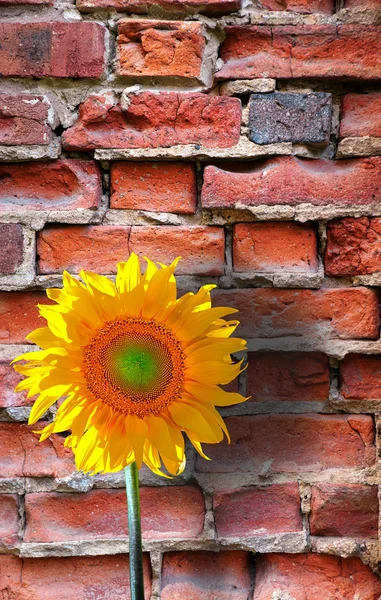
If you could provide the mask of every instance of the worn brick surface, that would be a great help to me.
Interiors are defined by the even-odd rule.
[[[229,147],[235,145],[239,140],[241,108],[239,99],[227,97],[209,96],[197,93],[156,92],[144,91],[130,96],[130,103],[127,111],[122,111],[121,107],[104,96],[91,96],[80,108],[79,119],[75,125],[63,133],[64,146],[69,150],[90,150],[96,148],[153,148],[187,144],[203,144],[208,147]]]
[[[221,48],[221,58],[225,63],[216,75],[219,79],[268,77],[291,78],[309,77],[375,79],[381,77],[381,44],[380,27],[373,25],[330,25],[282,26],[255,26],[251,27],[235,25],[226,28],[226,37]]]
[[[0,477],[20,477],[24,476],[35,477],[64,477],[75,471],[74,463],[71,450],[64,447],[64,438],[56,434],[43,443],[39,443],[37,435],[33,433],[32,428],[25,424],[15,423],[0,423]],[[33,427],[38,429],[42,428],[44,423]]]
[[[378,490],[377,486],[369,486],[357,484],[343,484],[339,485],[321,484],[312,487],[311,511],[310,516],[310,529],[311,535],[322,536],[371,538],[378,536],[378,519],[379,513]]]
[[[241,335],[252,338],[270,338],[288,336],[307,336],[311,339],[332,338],[353,339],[377,339],[379,334],[379,313],[377,296],[373,290],[363,287],[351,288],[308,290],[259,288],[255,289],[217,290],[214,293],[217,305],[224,306],[234,305],[239,311],[240,326],[239,331]]]
[[[340,123],[340,137],[372,136],[381,137],[381,125],[379,116],[381,111],[381,92],[375,92],[367,94],[348,94],[343,97],[342,104],[342,117]]]
[[[0,51],[0,71],[3,76],[66,77],[80,78],[85,77],[100,77],[104,71],[105,51],[105,29],[101,24],[86,22],[74,22],[68,23],[60,22],[20,23],[4,22],[0,24],[0,36],[2,40]]]
[[[275,92],[271,94],[251,94],[249,108],[249,139],[258,144],[270,144],[280,142],[286,142],[303,143],[315,145],[326,145],[329,141],[331,128],[332,110],[332,95],[321,92],[313,93],[283,93]]]
[[[128,555],[119,554],[115,556],[41,558],[25,558],[21,559],[15,556],[0,556],[0,590],[11,599],[24,600],[48,600],[55,596],[61,600],[99,600],[109,598],[113,600],[130,600],[129,567]],[[144,554],[143,560],[145,595],[149,599],[151,592],[151,570],[148,555]]]
[[[320,353],[284,352],[259,352],[249,354],[249,358],[247,374],[247,392],[251,397],[249,402],[276,401],[327,401],[329,392],[329,366],[327,356]]]
[[[210,16],[218,16],[238,10],[241,6],[241,0],[129,0],[127,5],[124,0],[77,0],[77,5],[79,9],[85,12],[89,12],[98,10],[102,8],[112,8],[118,11],[141,14],[146,12],[150,9],[159,9],[167,11],[171,13],[197,12],[204,13]]]
[[[49,163],[43,162],[20,164],[0,164],[0,178],[2,182],[0,189],[0,208],[20,212],[24,210],[68,210],[88,208],[95,209],[100,205],[102,191],[100,170],[93,161],[73,160],[64,159]]]
[[[18,224],[10,224],[0,223],[0,241],[1,245],[0,264],[0,273],[6,275],[15,273],[23,260],[23,239],[24,239],[22,226]]]
[[[47,145],[51,140],[52,136],[50,127],[47,123],[49,114],[50,104],[46,97],[40,95],[24,94],[15,95],[5,94],[0,94],[0,144],[5,145],[35,145],[33,144]]]
[[[250,553],[242,551],[224,551],[217,553],[203,551],[205,552],[174,552],[166,553],[163,558],[161,585],[161,600],[189,600],[197,598],[197,600],[247,600],[251,585],[250,568]]]
[[[312,273],[318,271],[317,239],[316,228],[312,225],[308,225],[291,222],[266,222],[262,223],[239,224],[234,226],[233,235],[233,267],[236,272],[249,272],[253,271],[274,273],[278,272],[297,273]]]
[[[27,391],[19,392],[15,392],[14,389],[18,383],[23,377],[12,368],[7,361],[0,361],[0,408],[6,408],[31,405],[35,398],[27,398]]]
[[[232,440],[230,445],[225,442],[217,445],[205,445],[206,453],[212,460],[208,462],[198,458],[197,470],[206,473],[264,472],[268,471],[284,473],[317,472],[331,468],[341,469],[362,468],[374,464],[375,458],[374,435],[374,426],[372,418],[366,415],[329,415],[312,414],[308,415],[267,415],[236,417],[228,417],[226,421]]]
[[[373,218],[363,217],[361,218],[346,218],[333,221],[328,225],[327,234],[327,242],[325,254],[325,270],[328,275],[339,276],[346,276],[363,275],[381,271],[381,218]]]
[[[19,526],[18,499],[17,495],[9,494],[0,494],[0,548],[9,549],[15,545],[18,541]],[[0,576],[0,585],[1,583],[1,574]],[[0,589],[1,591],[1,584]]]
[[[48,304],[52,303],[46,296],[45,292],[0,292],[0,343],[5,344],[11,344],[26,343],[25,336],[38,327],[42,327],[45,322],[39,316],[37,303]]]
[[[27,524],[24,541],[33,542],[40,542],[118,538],[126,538],[128,534],[127,512],[125,508],[126,502],[124,490],[98,490],[85,494],[43,493],[29,494],[26,498]],[[202,532],[204,521],[204,501],[202,491],[194,486],[173,486],[171,487],[142,487],[141,493],[142,532],[145,539],[159,540],[164,539],[195,538]]]
[[[291,157],[276,157],[239,168],[235,167],[228,170],[214,166],[206,166],[204,173],[204,183],[202,191],[202,203],[204,207],[230,208],[235,206],[280,205],[296,205],[304,203],[320,206],[332,205],[337,206],[365,206],[381,200],[381,159],[377,157],[362,159],[350,159],[338,161],[318,160],[308,160]]]
[[[345,398],[362,400],[373,399],[381,399],[381,358],[377,355],[371,356],[348,354],[340,364],[340,391]]]
[[[358,9],[380,9],[380,0],[344,0],[344,4],[345,8]]]
[[[196,22],[166,21],[138,20],[124,20],[118,23],[118,71],[120,75],[131,76],[174,76],[184,78],[196,78],[200,76],[202,60],[205,42],[202,32],[201,24]]]
[[[287,10],[304,14],[315,13],[331,14],[333,11],[333,0],[260,0],[260,4],[264,9],[278,11],[282,11]]]
[[[105,226],[101,227],[93,226],[85,227],[72,226],[74,227],[47,228],[40,233],[38,241],[39,265],[40,273],[60,272],[66,267],[78,273],[81,268],[106,273],[113,273],[116,269],[116,263],[127,259],[131,250],[142,256],[147,255],[152,259],[168,263],[178,256],[182,257],[177,273],[190,273],[206,275],[218,275],[223,273],[224,253],[224,232],[222,228],[201,226],[192,228],[150,226],[142,227]]]
[[[223,492],[215,493],[213,504],[217,534],[221,538],[232,537],[260,536],[290,532],[297,532],[302,530],[302,523],[300,509],[300,497],[298,485],[295,483],[291,484],[274,485],[263,487],[250,487]]]
[[[296,600],[315,600],[320,597],[332,600],[351,600],[357,597],[365,600],[377,600],[381,592],[381,582],[378,576],[372,572],[370,568],[362,563],[359,558],[341,558],[337,556],[310,554],[265,554],[258,556],[256,563],[256,582],[253,600],[264,600],[281,595]]]
[[[114,209],[125,209],[144,210],[156,212],[167,212],[185,214],[195,213],[197,194],[196,173],[193,165],[189,163],[175,162],[139,162],[135,163],[123,162],[114,162],[111,168],[111,188],[110,207]]]

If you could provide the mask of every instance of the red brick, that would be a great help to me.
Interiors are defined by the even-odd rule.
[[[105,66],[105,28],[102,24],[87,22],[43,22],[37,23],[31,22],[25,23],[3,22],[0,26],[0,36],[2,43],[0,50],[0,71],[3,76],[40,77],[69,77],[76,78],[101,76]]]
[[[37,305],[38,303],[49,304],[53,303],[46,297],[45,292],[0,292],[0,343],[5,344],[13,344],[26,343],[25,336],[29,334],[32,330],[43,326],[45,322],[39,316]]]
[[[350,205],[357,206],[368,205],[381,200],[381,158],[352,159],[336,161],[299,159],[294,157],[278,157],[255,163],[246,170],[226,170],[213,166],[206,167],[204,174],[204,184],[202,190],[202,203],[205,208],[231,208],[237,205],[255,206],[260,205],[309,204],[321,206],[345,206]]]
[[[260,288],[253,289],[217,290],[213,293],[217,306],[233,306],[240,311],[237,317],[241,324],[238,333],[244,337],[255,338],[272,338],[288,336],[307,336],[311,339],[331,339],[335,338],[348,339],[376,339],[379,335],[379,313],[377,296],[373,290],[361,287],[351,288],[309,290]]]
[[[334,4],[333,0],[260,0],[261,7],[268,10],[282,11],[286,10],[304,14],[315,13],[332,14]]]
[[[343,218],[329,223],[327,233],[327,243],[325,253],[325,270],[328,275],[335,276],[349,276],[364,275],[381,271],[381,218],[373,218],[364,217],[360,218]]]
[[[162,567],[161,588],[161,600],[245,600],[249,597],[251,580],[250,575],[250,553],[242,551],[224,551],[216,553],[204,551],[198,552],[173,552],[164,554]]]
[[[50,105],[47,99],[43,96],[27,94],[12,95],[4,94],[0,94],[0,144],[5,145],[48,145],[52,137],[51,129],[48,124],[48,120]]]
[[[259,472],[266,470],[282,473],[317,472],[331,468],[362,468],[374,464],[375,458],[374,435],[374,426],[372,418],[366,415],[262,415],[239,417],[228,417],[226,421],[232,440],[230,446],[225,441],[217,445],[204,445],[206,454],[213,460],[209,462],[198,458],[197,470],[204,473]]]
[[[0,239],[2,250],[0,257],[0,273],[7,275],[15,273],[22,262],[23,258],[23,229],[21,225],[17,224],[0,224]],[[1,177],[1,165],[0,167],[0,179]]]
[[[214,227],[149,226],[145,227],[103,226],[94,226],[84,227],[73,226],[46,228],[39,235],[37,247],[39,256],[39,272],[44,274],[58,272],[67,269],[77,272],[82,268],[103,273],[115,273],[116,263],[127,259],[131,250],[142,256],[147,255],[153,260],[168,263],[178,256],[184,256],[177,270],[177,274],[219,275],[223,273],[224,257],[224,232],[222,228]]]
[[[250,353],[247,374],[247,394],[251,396],[250,402],[273,401],[327,401],[329,393],[329,368],[328,357],[320,353],[314,352],[309,353],[295,352],[260,352],[258,353]]]
[[[253,600],[266,600],[277,597],[287,597],[296,600],[352,600],[356,598],[363,600],[378,600],[381,593],[381,582],[378,576],[372,572],[370,568],[362,563],[359,558],[343,558],[336,556],[320,555],[312,554],[269,554],[257,555],[256,566],[256,582]]]
[[[60,600],[97,600],[109,598],[113,600],[130,600],[129,567],[128,555],[121,554],[114,556],[77,557],[61,558],[25,558],[21,559],[15,556],[0,556],[0,591],[4,591],[6,600],[50,600],[54,597]],[[145,597],[149,598],[151,594],[151,572],[149,558],[145,553],[143,557]]]
[[[42,443],[38,442],[38,436],[33,433],[32,429],[43,427],[44,423],[40,423],[33,428],[19,423],[0,423],[0,477],[20,477],[24,476],[35,477],[64,477],[75,471],[75,467],[71,450],[64,447],[64,438],[57,434]]]
[[[110,207],[114,209],[124,209],[143,210],[157,212],[171,212],[183,214],[193,214],[196,209],[197,190],[196,175],[193,164],[178,162],[116,162],[111,165],[111,190]]]
[[[133,20],[122,20],[118,25],[118,74],[125,76],[174,76],[182,78],[196,78],[200,76],[202,60],[205,44],[200,22],[137,20]]]
[[[2,184],[0,191],[0,209],[16,211],[31,210],[53,210],[97,209],[100,203],[102,191],[100,171],[95,162],[91,161],[63,159],[49,163],[43,162],[16,164],[0,164],[0,177]]]
[[[8,362],[0,362],[0,408],[6,408],[31,405],[33,402],[33,398],[27,398],[27,391],[19,392],[15,392],[14,389],[20,380],[24,378],[12,368]]]
[[[381,110],[381,92],[375,92],[367,94],[349,94],[345,95],[342,101],[342,107],[340,129],[340,138],[346,137],[369,136],[381,137],[381,125],[379,117]],[[381,9],[381,2],[379,6]]]
[[[13,6],[34,5],[51,5],[53,4],[53,0],[0,0],[0,5],[3,6],[8,6],[6,5]]]
[[[275,273],[279,272],[296,273],[316,272],[318,268],[317,239],[316,228],[312,225],[308,225],[292,222],[263,222],[259,223],[243,223],[235,226],[233,232],[233,256],[234,272],[249,272],[253,271]]]
[[[75,540],[107,539],[111,538],[126,539],[128,531],[125,490],[96,490],[86,494],[46,493],[33,493],[26,496],[27,525],[24,540],[28,542],[51,542]],[[173,486],[169,487],[151,487],[141,488],[142,529],[144,539],[149,540],[195,538],[202,533],[204,522],[204,500],[201,490],[194,486]]]
[[[208,147],[229,147],[237,144],[240,136],[241,104],[238,98],[210,96],[200,93],[157,92],[143,91],[129,96],[131,103],[125,112],[106,96],[91,96],[81,105],[78,122],[63,133],[63,143],[67,150],[89,150],[97,148],[153,148],[189,144],[203,144]]]
[[[340,385],[341,393],[345,398],[350,399],[364,400],[373,399],[381,399],[381,356],[367,356],[348,354],[340,364]]]
[[[227,492],[220,492],[215,494],[213,503],[216,527],[218,537],[226,538],[231,537],[263,536],[282,533],[303,531],[300,507],[300,497],[298,484],[292,483],[290,484],[275,485],[264,487],[249,487]]]
[[[110,8],[127,13],[146,14],[149,9],[154,7],[174,13],[178,12],[182,13],[187,12],[191,13],[198,12],[206,14],[210,16],[218,16],[232,12],[240,9],[241,5],[241,0],[128,0],[128,4],[123,0],[77,0],[77,7],[84,12],[90,12]]]
[[[307,25],[305,26],[230,26],[225,29],[226,37],[221,47],[221,58],[225,63],[215,76],[219,79],[259,78],[263,77],[284,78],[295,78],[306,77],[374,79],[381,77],[381,27],[369,25]]]
[[[0,548],[9,548],[14,546],[18,541],[19,522],[18,507],[18,499],[17,495],[5,494],[0,494]],[[1,577],[0,575],[0,593],[1,591]]]
[[[312,487],[310,522],[310,529],[311,535],[318,536],[345,537],[356,537],[367,538],[378,537],[378,521],[379,507],[377,486],[371,486],[356,484],[343,484],[339,485],[321,484]]]

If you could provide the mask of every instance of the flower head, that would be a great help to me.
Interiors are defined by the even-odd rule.
[[[82,283],[64,271],[62,289],[48,289],[47,296],[57,304],[39,306],[40,315],[47,320],[47,326],[35,330],[26,338],[38,345],[42,350],[28,352],[15,359],[15,369],[28,377],[18,384],[16,391],[29,389],[28,396],[38,395],[30,414],[29,423],[34,424],[59,398],[65,398],[57,411],[55,420],[39,432],[41,442],[55,432],[72,431],[64,443],[74,451],[77,468],[90,473],[118,471],[136,460],[139,469],[143,462],[155,473],[163,475],[162,466],[172,475],[181,473],[185,467],[184,431],[198,452],[204,456],[201,443],[218,443],[228,434],[225,424],[215,407],[236,404],[246,400],[241,394],[224,391],[218,385],[230,383],[241,371],[241,363],[234,363],[229,355],[245,349],[245,340],[230,337],[238,325],[238,321],[226,321],[223,317],[237,311],[231,308],[211,306],[210,292],[214,285],[204,285],[196,294],[188,293],[178,299],[174,274],[178,258],[170,266],[156,265],[148,259],[145,274],[141,274],[138,257],[132,253],[127,263],[118,263],[116,284],[106,277],[90,272],[81,271]]]

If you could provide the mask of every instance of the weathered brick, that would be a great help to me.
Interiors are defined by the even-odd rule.
[[[303,529],[300,508],[300,495],[297,483],[259,487],[251,487],[215,493],[213,505],[217,533],[218,537],[226,538],[232,537],[262,536],[290,532],[297,532]]]
[[[49,557],[39,558],[21,558],[14,556],[0,556],[0,590],[5,592],[5,599],[30,600],[50,600],[53,596],[63,600],[97,600],[109,598],[113,600],[130,600],[129,563],[128,555],[119,554],[115,556],[66,557],[54,558]],[[143,554],[143,561],[145,597],[149,598],[151,594],[151,571],[148,554]]]
[[[329,393],[329,365],[327,355],[315,352],[308,353],[296,352],[260,352],[249,354],[249,359],[247,373],[247,394],[251,396],[250,402],[273,401],[327,401]]]
[[[343,97],[342,104],[342,109],[340,127],[340,138],[353,137],[370,136],[381,137],[381,124],[379,116],[381,111],[381,92],[374,92],[367,94],[348,94]],[[381,9],[381,4],[378,5]]]
[[[317,238],[316,229],[313,225],[290,222],[263,222],[259,223],[238,224],[233,228],[233,267],[235,272],[265,272],[276,273],[280,272],[295,273],[312,273],[318,270]]]
[[[12,95],[6,94],[0,94],[0,144],[5,145],[48,145],[52,138],[52,133],[48,121],[50,105],[49,101],[44,96],[27,94]]]
[[[82,268],[103,273],[115,273],[117,261],[126,261],[131,250],[142,256],[147,255],[152,259],[167,263],[179,256],[184,256],[177,270],[177,274],[219,275],[223,273],[224,257],[224,232],[222,228],[216,227],[148,226],[144,227],[104,226],[94,226],[84,227],[73,226],[46,228],[39,235],[37,247],[39,256],[39,273],[53,273],[67,269],[77,272]]]
[[[374,426],[372,418],[366,415],[330,415],[311,414],[307,415],[262,415],[239,417],[228,417],[226,421],[232,440],[230,445],[225,441],[217,445],[204,445],[206,454],[213,460],[197,459],[197,470],[204,473],[263,472],[267,470],[283,473],[319,472],[325,469],[334,468],[338,469],[361,468],[374,464],[375,458],[374,435]]]
[[[208,147],[229,147],[237,144],[240,136],[241,106],[238,98],[210,96],[200,93],[155,92],[144,91],[129,95],[130,102],[128,109],[124,110],[107,96],[91,96],[81,105],[79,119],[75,125],[64,132],[63,137],[64,146],[69,150],[89,150],[97,148],[146,148],[169,147],[173,145],[196,144],[203,144]]]
[[[27,391],[15,392],[14,389],[18,383],[24,378],[11,367],[8,361],[6,362],[0,361],[0,408],[6,408],[31,405],[33,402],[33,398],[27,398]]]
[[[45,292],[0,292],[0,343],[5,344],[12,344],[25,343],[25,336],[29,334],[32,330],[43,326],[43,322],[39,315],[37,307],[37,303],[50,304],[52,303],[46,296]]]
[[[0,548],[4,548],[4,549],[13,547],[18,541],[19,522],[18,507],[18,502],[17,495],[7,494],[0,494]],[[2,589],[1,586],[1,574],[0,577],[0,593]]]
[[[39,5],[51,5],[53,4],[53,0],[0,0],[0,6],[8,6]]]
[[[373,486],[357,484],[342,484],[338,485],[320,484],[312,487],[310,522],[310,529],[311,535],[320,536],[343,537],[354,537],[369,538],[378,537],[378,521],[379,507],[377,486]]]
[[[144,14],[151,8],[157,8],[174,13],[179,12],[181,13],[188,12],[192,13],[199,12],[212,16],[218,16],[238,10],[241,6],[241,0],[128,0],[127,4],[125,0],[77,0],[77,7],[84,12],[90,12],[108,8],[112,8],[116,10],[129,13]]]
[[[376,399],[381,399],[381,359],[378,355],[374,356],[367,356],[352,354],[348,354],[340,364],[340,389],[342,394],[345,398],[361,400]]]
[[[327,231],[327,243],[325,253],[325,270],[328,275],[335,276],[352,276],[369,274],[381,271],[381,218],[373,218],[364,217],[360,218],[343,218],[329,223]]]
[[[276,157],[250,165],[246,168],[225,170],[215,166],[207,166],[204,171],[204,184],[202,190],[202,203],[205,208],[231,208],[235,206],[280,205],[296,205],[304,203],[321,206],[333,205],[338,206],[365,206],[381,200],[381,158],[377,157],[336,161],[299,159],[294,157]]]
[[[302,77],[375,79],[381,77],[381,27],[373,25],[317,25],[295,26],[234,26],[225,28],[226,37],[221,47],[221,58],[225,63],[216,75],[218,79],[230,79],[271,77],[278,78],[298,78]]]
[[[275,92],[271,94],[251,94],[249,105],[249,139],[258,144],[270,144],[280,142],[304,143],[312,145],[328,145],[330,137],[332,113],[332,99],[331,94],[321,92],[313,93],[283,93]]]
[[[162,567],[161,588],[161,600],[177,600],[181,598],[185,600],[195,599],[200,600],[245,600],[249,597],[251,580],[250,575],[250,553],[242,551],[224,551],[216,553],[204,551],[197,552],[173,552],[164,554]]]
[[[0,37],[2,41],[0,52],[0,71],[3,76],[40,77],[70,77],[74,78],[93,77],[100,77],[104,71],[105,61],[105,27],[101,24],[89,22],[31,22],[25,23],[4,22],[0,24]]]
[[[114,162],[111,167],[111,188],[110,207],[114,209],[126,209],[143,210],[155,212],[171,212],[183,214],[193,214],[196,209],[197,190],[196,175],[193,164],[178,162]]]
[[[95,162],[91,161],[63,159],[49,163],[43,162],[16,164],[0,164],[0,178],[2,182],[0,190],[0,209],[16,211],[31,210],[56,210],[95,209],[99,207],[102,193],[101,177],[99,169]]]
[[[286,10],[304,14],[315,13],[331,14],[333,11],[334,4],[333,0],[260,0],[261,7],[268,10],[281,11]]]
[[[330,339],[334,338],[349,339],[376,339],[379,335],[379,313],[377,296],[373,290],[361,287],[332,289],[324,288],[318,290],[278,289],[266,288],[227,290],[217,290],[213,292],[216,306],[233,306],[239,310],[238,318],[241,324],[238,333],[244,337],[255,338],[269,338],[289,336],[306,336],[312,339]]]
[[[256,566],[256,582],[253,600],[266,600],[277,597],[293,598],[295,600],[315,600],[319,598],[333,600],[352,600],[356,597],[363,600],[377,600],[381,592],[381,582],[378,576],[358,558],[343,558],[336,556],[312,554],[269,554],[257,555]]]
[[[380,0],[344,0],[344,4],[345,8],[358,9],[379,9],[381,8],[380,4]]]
[[[64,477],[75,471],[75,467],[71,450],[64,447],[64,438],[58,435],[54,435],[42,443],[39,443],[38,437],[28,425],[17,423],[0,423],[0,477],[20,477],[24,476],[37,477]],[[39,429],[43,427],[44,423],[40,423],[33,429]]]
[[[6,275],[15,273],[22,262],[23,258],[23,239],[24,239],[22,226],[18,224],[10,224],[0,223],[0,242],[1,246],[0,263],[0,273]],[[1,177],[1,166],[0,168],[0,179]]]
[[[26,496],[27,525],[24,540],[28,542],[44,542],[117,538],[127,538],[128,530],[125,490],[97,490],[84,494],[48,493],[33,493]],[[156,540],[164,539],[195,538],[202,532],[204,521],[204,501],[202,491],[194,486],[173,486],[169,487],[141,487],[142,530],[144,538]]]
[[[135,20],[122,20],[118,25],[118,74],[125,76],[174,76],[182,78],[196,78],[200,77],[203,53],[205,46],[205,41],[202,32],[201,24],[197,22],[167,21]]]

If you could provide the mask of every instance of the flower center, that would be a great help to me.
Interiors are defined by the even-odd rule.
[[[147,414],[159,414],[174,400],[180,396],[183,386],[185,366],[185,359],[181,345],[168,328],[157,322],[140,318],[127,317],[107,324],[97,333],[83,350],[84,372],[88,387],[96,398],[110,405],[117,411],[142,417]]]

